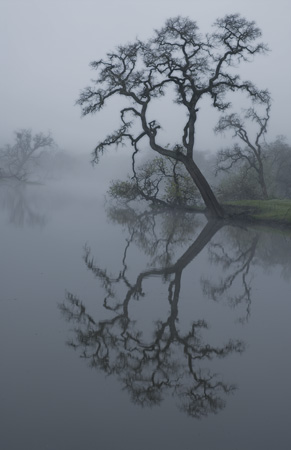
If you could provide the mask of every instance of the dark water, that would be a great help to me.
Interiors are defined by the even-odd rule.
[[[108,203],[103,207],[103,193],[89,185],[82,188],[74,183],[58,182],[48,186],[29,186],[19,189],[2,186],[0,195],[1,257],[0,343],[1,347],[0,448],[7,450],[152,449],[245,450],[290,449],[290,429],[291,371],[290,354],[291,332],[291,236],[287,233],[245,226],[221,226],[216,223],[206,223],[204,218],[187,214],[145,213],[124,207],[114,208]]]

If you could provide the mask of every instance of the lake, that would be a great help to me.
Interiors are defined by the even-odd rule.
[[[223,226],[215,221],[207,223],[204,216],[186,213],[153,211],[104,202],[104,187],[95,173],[83,183],[67,177],[41,186],[0,186],[1,268],[0,331],[1,337],[0,449],[63,450],[128,449],[269,450],[290,448],[291,363],[290,358],[291,328],[291,233],[241,224]]]

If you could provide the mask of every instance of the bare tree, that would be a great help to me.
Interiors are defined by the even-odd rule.
[[[132,162],[134,172],[135,155],[140,149],[141,142],[145,141],[153,151],[182,163],[196,185],[211,216],[220,218],[224,217],[224,212],[207,181],[194,160],[195,129],[201,100],[205,97],[210,97],[214,108],[224,112],[231,104],[225,97],[228,92],[243,91],[255,102],[265,101],[266,91],[259,90],[249,81],[241,81],[239,75],[233,73],[233,67],[244,61],[248,61],[256,54],[267,52],[266,44],[256,42],[261,35],[261,31],[253,21],[248,21],[236,13],[215,21],[213,33],[203,36],[199,33],[197,23],[187,18],[178,17],[167,20],[163,29],[155,31],[154,37],[145,43],[139,40],[124,46],[120,46],[113,52],[107,54],[107,58],[92,62],[91,66],[98,74],[92,85],[83,90],[77,103],[83,107],[83,115],[92,114],[101,110],[111,97],[120,96],[128,100],[129,105],[120,110],[121,126],[96,146],[93,155],[93,162],[98,162],[99,155],[109,146],[123,144],[127,141],[133,146]],[[169,88],[175,91],[175,102],[183,107],[186,114],[185,126],[180,131],[180,142],[167,146],[162,145],[159,139],[160,126],[151,108],[152,101],[165,95]]]
[[[234,131],[233,137],[238,139],[243,143],[243,147],[236,143],[230,148],[220,150],[217,161],[217,171],[223,171],[228,172],[237,164],[243,164],[246,171],[251,169],[255,172],[257,181],[260,185],[262,197],[265,199],[269,198],[265,172],[265,161],[267,156],[266,152],[267,148],[265,142],[265,135],[267,131],[267,127],[270,117],[270,97],[266,94],[265,105],[265,114],[261,115],[252,107],[246,110],[243,118],[235,113],[221,117],[215,130],[220,133],[230,130]],[[250,136],[247,130],[247,124],[244,119],[254,122],[258,128],[253,139]]]
[[[22,181],[27,181],[31,172],[38,166],[45,152],[54,146],[54,141],[51,135],[40,133],[33,135],[31,130],[27,129],[22,129],[15,132],[15,142],[13,146],[9,144],[0,149],[0,168],[1,166],[0,178],[13,178]]]

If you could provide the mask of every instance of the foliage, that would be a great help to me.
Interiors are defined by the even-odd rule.
[[[115,199],[119,199],[127,201],[131,201],[139,198],[140,194],[139,193],[136,184],[129,179],[125,181],[118,180],[114,181],[112,181],[110,187],[108,191],[110,197]]]

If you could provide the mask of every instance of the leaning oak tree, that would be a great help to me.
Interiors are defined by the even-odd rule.
[[[248,21],[236,13],[215,21],[213,33],[202,36],[196,23],[188,18],[179,17],[168,19],[162,29],[155,31],[154,37],[145,43],[139,40],[124,46],[120,46],[113,52],[107,54],[107,58],[92,62],[91,67],[97,71],[98,75],[92,86],[83,90],[77,103],[82,106],[84,115],[100,111],[108,100],[115,95],[129,99],[129,105],[120,110],[121,126],[96,146],[93,156],[93,162],[98,162],[98,158],[108,146],[124,144],[127,139],[133,147],[132,166],[134,172],[135,156],[140,148],[141,141],[145,141],[152,150],[182,163],[198,188],[209,213],[212,217],[223,218],[224,212],[213,192],[194,160],[195,128],[199,109],[198,107],[204,97],[210,97],[214,108],[224,112],[231,104],[226,96],[229,92],[243,91],[255,101],[263,102],[267,91],[258,90],[250,81],[241,81],[240,76],[233,73],[233,68],[243,61],[249,61],[255,54],[267,52],[266,44],[256,42],[262,33],[253,21]],[[180,131],[181,141],[171,147],[163,146],[159,140],[159,131],[161,127],[154,116],[151,106],[154,100],[165,95],[172,86],[175,92],[175,102],[184,107],[187,114],[184,127]]]

